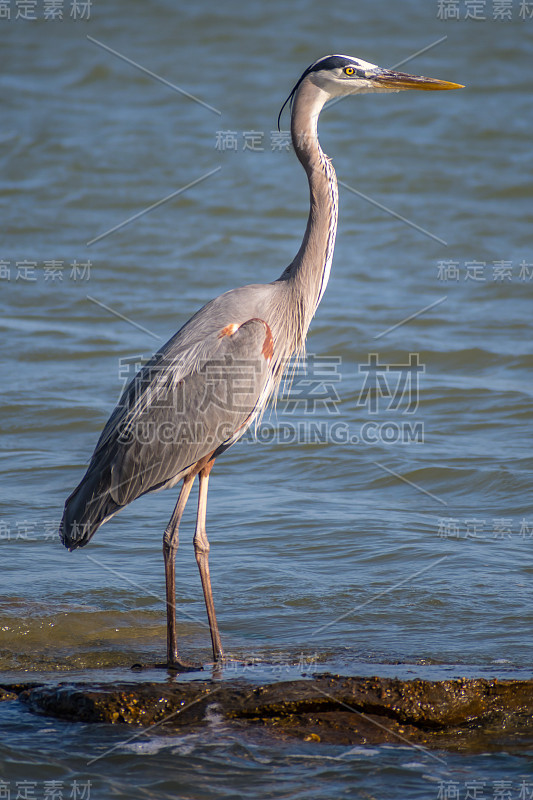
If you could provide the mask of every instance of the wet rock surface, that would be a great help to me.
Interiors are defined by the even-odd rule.
[[[0,700],[17,698],[35,712],[69,720],[157,727],[160,732],[199,726],[213,713],[238,726],[258,726],[278,737],[296,737],[306,741],[348,744],[410,743],[433,747],[476,751],[501,748],[514,741],[533,741],[533,681],[470,679],[438,681],[347,677],[324,673],[313,678],[258,685],[241,680],[225,681],[179,681],[179,677],[165,682],[137,682],[114,684],[61,683],[52,685],[24,684],[0,684]]]

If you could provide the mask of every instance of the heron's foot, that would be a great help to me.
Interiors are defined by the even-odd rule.
[[[179,672],[185,672],[202,671],[204,668],[202,664],[194,662],[190,662],[185,660],[179,659],[168,661],[163,664],[156,665],[156,667],[166,668],[168,670]]]
[[[138,672],[146,670],[157,669],[164,669],[179,673],[199,671],[203,671],[204,668],[202,664],[190,662],[179,659],[161,663],[138,664],[140,663],[132,665],[131,669]]]
[[[221,650],[213,655],[213,661],[206,665],[206,670],[209,666],[211,672],[211,676],[213,680],[217,680],[222,679],[227,662],[226,657]]]

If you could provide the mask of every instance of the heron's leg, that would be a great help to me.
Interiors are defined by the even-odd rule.
[[[182,486],[178,500],[163,537],[163,551],[165,567],[166,595],[167,623],[167,665],[188,666],[190,665],[181,664],[178,657],[176,624],[175,563],[179,540],[179,526],[194,480],[194,475],[184,478]]]
[[[194,538],[194,550],[200,573],[205,600],[211,636],[214,660],[219,661],[224,657],[216,618],[211,585],[208,558],[210,548],[206,533],[205,525],[209,475],[215,461],[211,462],[199,472],[199,491],[197,520]]]

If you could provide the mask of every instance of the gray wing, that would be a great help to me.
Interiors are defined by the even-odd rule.
[[[183,366],[172,359],[167,363],[164,355],[146,367],[134,382],[127,399],[132,406],[114,429],[118,446],[111,472],[110,492],[118,504],[125,505],[143,493],[161,488],[203,457],[233,443],[246,429],[252,420],[258,404],[268,382],[270,356],[268,351],[269,329],[261,319],[251,319],[233,331],[231,324],[205,337],[200,356],[185,375]],[[107,441],[103,446],[99,444],[94,455],[109,445]]]
[[[218,314],[209,314],[215,320],[209,331],[194,318],[153,357],[127,387],[103,431],[83,480],[67,501],[60,531],[64,544],[72,549],[87,543],[99,526],[119,510],[140,495],[177,483],[198,460],[210,454],[215,455],[227,448],[243,434],[261,408],[262,401],[268,394],[273,343],[270,328],[262,319],[252,318],[241,324],[231,323],[221,328]],[[199,336],[199,328],[205,329],[203,335]]]
[[[95,454],[115,437],[117,427],[125,425],[134,412],[139,413],[143,405],[157,390],[152,381],[158,381],[162,392],[168,391],[164,383],[171,380],[175,383],[196,373],[210,358],[218,353],[221,341],[220,332],[233,325],[260,319],[266,324],[270,337],[272,335],[269,325],[269,309],[276,292],[272,284],[255,284],[228,291],[212,300],[196,312],[182,327],[150,360],[125,389],[103,430],[95,449]],[[237,350],[240,338],[232,340],[232,344]]]

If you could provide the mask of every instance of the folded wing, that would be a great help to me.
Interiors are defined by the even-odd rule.
[[[230,323],[203,336],[195,342],[172,339],[141,370],[124,391],[99,440],[84,478],[66,502],[60,533],[63,543],[71,549],[87,544],[100,525],[140,495],[176,484],[201,459],[210,455],[216,456],[240,438],[261,410],[269,393],[270,369],[273,347],[271,330],[265,321],[253,318],[241,324]]]

